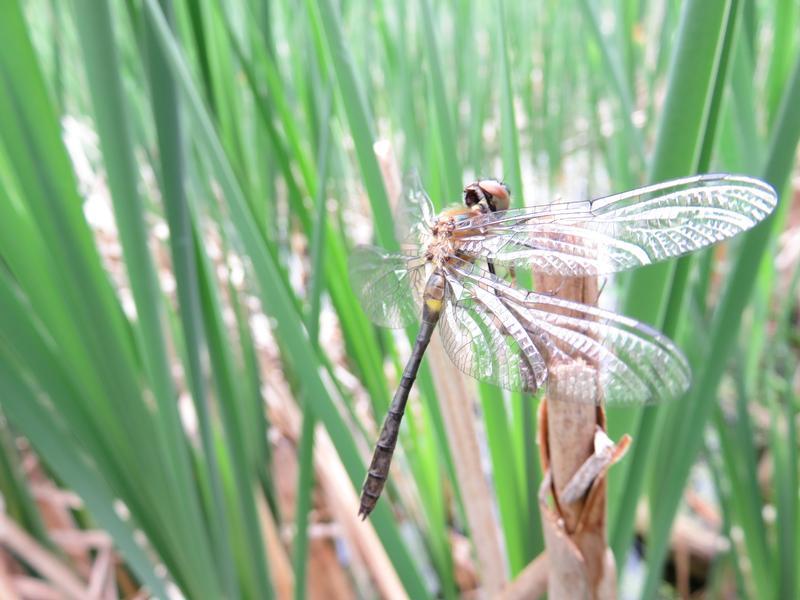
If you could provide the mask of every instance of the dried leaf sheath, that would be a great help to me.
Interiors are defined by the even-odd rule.
[[[601,396],[597,385],[599,365],[582,362],[560,366],[550,365],[546,398],[547,444],[549,463],[553,478],[554,496],[557,502],[559,493],[580,467],[592,455],[594,434],[597,427],[605,428],[605,416],[602,407],[597,405]],[[555,290],[558,297],[588,305],[596,304],[598,291],[596,278],[571,278],[567,279],[545,276],[536,276],[537,287],[544,290]],[[582,505],[579,501],[573,506],[560,507],[568,531],[574,531]]]

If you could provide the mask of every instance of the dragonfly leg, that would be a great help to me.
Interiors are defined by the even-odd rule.
[[[593,304],[597,304],[599,301],[600,297],[603,292],[605,287],[608,282],[608,278],[603,278],[599,289],[597,293],[597,296],[593,303]]]
[[[511,282],[512,287],[516,287],[516,268],[510,265],[507,269]],[[487,259],[487,265],[489,272],[493,275],[497,276],[496,268],[492,259]]]

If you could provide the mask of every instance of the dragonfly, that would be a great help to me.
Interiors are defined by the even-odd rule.
[[[373,246],[357,246],[352,253],[349,267],[351,283],[367,316],[378,325],[400,329],[419,322],[416,340],[383,423],[361,494],[359,514],[364,520],[374,509],[386,482],[406,404],[427,347],[437,326],[444,351],[460,370],[478,380],[512,391],[534,393],[543,387],[553,366],[579,360],[596,366],[599,392],[595,401],[613,405],[654,403],[683,395],[692,377],[684,355],[670,339],[650,326],[610,311],[560,298],[552,292],[523,290],[514,284],[514,268],[530,268],[534,273],[564,277],[592,277],[605,276],[693,252],[730,238],[758,224],[772,212],[778,200],[773,188],[758,179],[733,174],[705,174],[658,183],[619,194],[582,201],[563,201],[523,208],[510,208],[510,188],[496,179],[477,180],[464,188],[463,205],[436,212],[417,175],[408,176],[395,216],[395,233],[401,248],[395,253]]]

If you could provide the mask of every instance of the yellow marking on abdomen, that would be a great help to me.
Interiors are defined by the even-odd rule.
[[[426,299],[426,304],[429,310],[433,312],[440,312],[442,305],[442,301],[434,298],[429,298],[431,299]]]

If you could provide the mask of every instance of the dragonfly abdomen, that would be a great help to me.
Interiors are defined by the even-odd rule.
[[[438,268],[429,278],[425,287],[422,320],[411,355],[406,365],[400,382],[382,426],[380,434],[362,490],[359,512],[359,517],[366,518],[373,510],[383,490],[389,471],[407,401],[424,354],[439,318],[445,291],[445,277]]]

